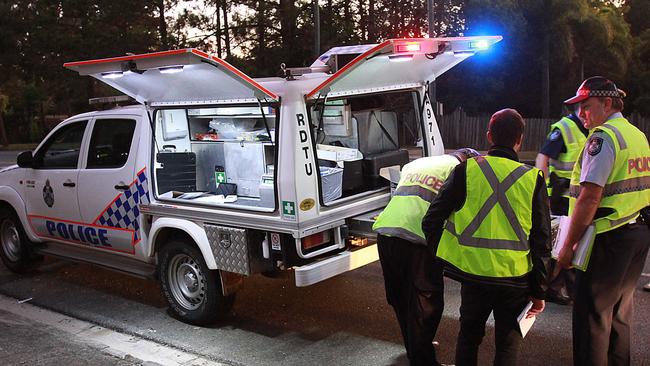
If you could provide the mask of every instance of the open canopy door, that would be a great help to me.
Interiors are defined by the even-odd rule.
[[[86,61],[72,62],[64,64],[66,68],[76,71],[81,75],[90,75],[124,93],[130,96],[140,103],[156,106],[188,104],[212,104],[257,101],[258,99],[277,100],[277,96],[231,65],[222,60],[195,49],[177,50]]]
[[[308,94],[306,98],[313,99],[325,96],[332,97],[361,93],[389,90],[403,89],[422,85],[428,81],[432,81],[457,64],[479,51],[484,50],[502,39],[502,36],[488,36],[484,37],[426,38],[402,39],[392,39],[371,47],[360,48],[364,52],[340,69]],[[327,53],[323,56],[327,59]]]

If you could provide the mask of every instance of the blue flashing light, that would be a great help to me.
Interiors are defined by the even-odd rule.
[[[479,40],[470,42],[470,48],[472,49],[481,50],[485,50],[489,48],[489,43],[487,40],[483,39],[481,40]]]

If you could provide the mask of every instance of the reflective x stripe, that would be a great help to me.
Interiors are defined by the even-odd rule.
[[[627,149],[627,145],[619,129],[611,125],[605,124],[599,127],[610,129],[608,130],[610,130],[614,133],[616,137],[621,150]]]
[[[424,188],[418,185],[414,185],[410,186],[401,186],[396,189],[393,196],[416,196],[428,202],[432,202],[436,195],[436,193],[430,190]]]
[[[603,193],[602,197],[607,197],[612,196],[618,194],[622,194],[632,192],[636,192],[645,190],[650,189],[650,176],[644,176],[642,177],[637,177],[628,179],[621,181],[611,183],[604,186]],[[580,185],[571,185],[569,192],[571,197],[576,198],[579,196],[580,190]]]
[[[460,235],[458,235],[459,243],[468,246],[483,248],[516,250],[525,251],[529,250],[527,236],[522,227],[506,195],[507,190],[515,184],[519,178],[532,168],[522,165],[514,170],[500,183],[494,171],[485,158],[479,156],[476,160],[480,168],[493,191],[493,192],[470,223]],[[497,203],[500,205],[510,225],[519,240],[494,239],[476,238],[472,236],[478,229],[485,218]],[[448,231],[455,233],[455,226],[454,231],[450,230]]]
[[[575,163],[573,162],[562,162],[558,160],[554,159],[551,159],[549,163],[552,166],[557,170],[562,171],[571,172]]]
[[[528,250],[528,247],[522,248],[521,242],[517,240],[497,239],[476,238],[469,236],[458,235],[456,232],[454,223],[448,220],[446,221],[445,229],[453,235],[459,238],[459,244],[478,248],[495,249],[520,250],[524,251]]]

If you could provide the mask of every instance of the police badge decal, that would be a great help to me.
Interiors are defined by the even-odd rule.
[[[587,147],[587,151],[589,155],[594,156],[598,154],[601,150],[602,148],[603,138],[593,136],[589,141]]]
[[[54,193],[52,187],[51,187],[49,179],[47,179],[45,185],[43,189],[43,198],[45,203],[49,208],[53,207],[54,201]]]

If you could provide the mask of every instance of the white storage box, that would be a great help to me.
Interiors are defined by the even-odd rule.
[[[363,159],[363,156],[359,150],[355,149],[336,146],[330,145],[317,144],[317,150],[318,158],[323,160],[334,161],[351,161]]]
[[[342,193],[342,183],[343,169],[334,167],[320,167],[321,185],[323,192],[322,191],[323,202],[326,204],[341,197]]]

